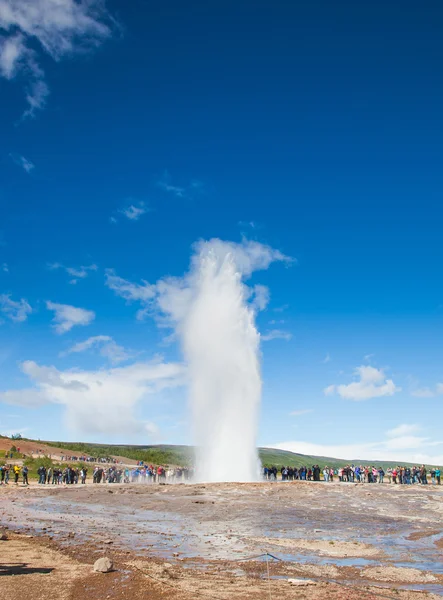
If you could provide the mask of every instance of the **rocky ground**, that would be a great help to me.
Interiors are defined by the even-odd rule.
[[[5,600],[80,599],[118,598],[132,600],[140,598],[203,599],[350,599],[402,598],[409,600],[443,597],[443,567],[440,561],[443,533],[441,488],[428,486],[361,485],[293,482],[287,483],[182,485],[109,485],[63,486],[0,487],[0,524],[6,528],[6,540],[0,541],[0,597]],[[92,565],[101,556],[109,556],[114,563],[114,571],[105,574],[93,572]]]

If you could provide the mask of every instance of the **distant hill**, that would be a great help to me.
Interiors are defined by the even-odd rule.
[[[380,461],[356,459],[339,459],[330,457],[305,455],[277,449],[267,448],[259,448],[259,455],[263,465],[267,466],[274,465],[278,467],[283,465],[295,467],[306,466],[308,467],[317,464],[321,467],[328,466],[334,468],[347,465],[364,465],[383,466],[384,468],[393,467],[400,465],[413,467],[413,463],[407,463],[400,461]]]
[[[40,447],[41,451],[56,454],[64,453],[79,456],[98,457],[116,457],[120,460],[125,458],[131,461],[143,461],[147,463],[183,466],[192,464],[193,458],[193,448],[189,446],[175,445],[115,445],[75,442],[39,441],[24,439],[20,441],[2,437],[0,446],[6,447],[10,441],[11,445],[21,446],[26,453],[25,447]],[[287,451],[269,448],[259,448],[259,456],[263,465],[280,467],[284,465],[293,467],[308,466],[318,464],[322,467],[326,465],[333,468],[339,467],[348,464],[370,464],[375,466],[382,465],[386,468],[396,466],[400,462],[384,461],[372,461],[357,459],[349,459],[345,460],[328,457],[303,455]],[[402,463],[406,465],[412,466],[412,463]]]

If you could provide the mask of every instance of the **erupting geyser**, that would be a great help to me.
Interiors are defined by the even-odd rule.
[[[268,289],[260,284],[249,288],[243,281],[251,276],[254,271],[266,269],[275,261],[290,263],[291,259],[279,251],[258,242],[244,239],[239,244],[214,238],[194,244],[190,271],[183,278],[169,277],[159,280],[155,286],[147,286],[146,293],[162,316],[166,325],[173,327],[180,339],[187,365],[194,440],[196,451],[196,480],[209,482],[226,481],[257,481],[260,476],[256,440],[261,394],[259,350],[260,337],[255,325],[255,311],[264,309],[268,300]]]
[[[196,260],[193,275],[193,296],[180,332],[185,356],[189,366],[190,384],[190,396],[196,451],[196,480],[201,481],[256,481],[259,475],[259,466],[256,445],[256,435],[261,392],[261,383],[259,359],[259,335],[254,324],[254,312],[247,302],[248,289],[243,283],[232,256],[228,254],[222,258],[212,251],[200,253]]]

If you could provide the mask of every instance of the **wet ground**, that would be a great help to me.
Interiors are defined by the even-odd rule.
[[[152,580],[173,580],[185,597],[193,588],[205,595],[213,582],[232,580],[229,598],[248,598],[254,588],[255,597],[265,597],[268,572],[276,598],[320,598],[318,586],[339,585],[343,594],[336,597],[362,598],[377,592],[393,597],[416,598],[428,594],[443,597],[443,567],[441,559],[443,540],[443,488],[431,486],[396,486],[392,485],[290,482],[286,483],[182,485],[99,485],[0,489],[0,524],[21,534],[36,535],[65,551],[89,554],[90,558],[109,552],[126,557],[126,569],[139,572]],[[333,598],[333,588],[329,587],[328,595]]]

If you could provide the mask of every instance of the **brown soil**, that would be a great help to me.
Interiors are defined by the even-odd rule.
[[[414,532],[409,535],[406,539],[412,541],[416,541],[424,538],[429,537],[443,533],[443,531],[441,530],[430,529],[429,531]]]
[[[419,486],[399,492],[388,486],[369,486],[265,483],[261,484],[164,485],[116,485],[0,487],[0,525],[7,526],[9,539],[0,543],[0,599],[5,600],[101,600],[111,599],[134,600],[192,600],[202,598],[217,600],[269,600],[269,584],[272,600],[358,600],[384,598],[419,600],[443,596],[443,574],[428,565],[439,563],[439,552],[430,536],[439,533],[431,525],[439,522],[440,491],[433,491],[432,502]],[[105,553],[114,560],[115,571],[108,574],[92,573],[92,564]],[[260,556],[267,551],[277,559]]]
[[[16,440],[12,440],[9,438],[0,438],[0,451],[9,451],[13,445],[18,449],[19,448],[21,453],[31,456],[37,457],[42,456],[50,456],[59,461],[61,456],[65,456],[72,453],[71,452],[63,449],[53,447],[37,441]]]
[[[92,566],[99,554],[91,547],[79,547],[70,550],[57,548],[55,543],[45,539],[32,539],[13,534],[9,540],[0,542],[0,571],[3,600],[98,600],[118,598],[122,600],[158,600],[162,599],[183,600],[198,598],[213,600],[267,600],[269,596],[268,580],[257,573],[246,574],[240,577],[226,568],[209,569],[205,571],[186,569],[180,566],[153,560],[139,559],[120,552],[111,552],[115,570],[108,574],[93,573]],[[376,600],[380,598],[392,598],[392,591],[370,586],[351,586],[319,580],[309,580],[310,586],[291,586],[290,577],[271,581],[271,597],[280,599],[319,600],[326,598],[333,600]],[[423,593],[401,590],[394,597],[406,600],[423,600]],[[425,595],[429,599],[438,597],[433,595]]]

